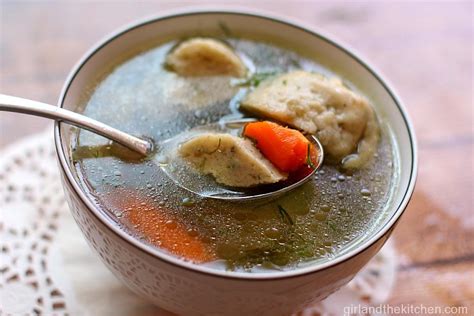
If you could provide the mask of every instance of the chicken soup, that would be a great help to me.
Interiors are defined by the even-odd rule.
[[[396,146],[389,127],[374,103],[354,83],[348,82],[320,63],[301,54],[266,42],[240,38],[218,39],[198,37],[161,44],[121,63],[95,84],[93,89],[85,96],[84,114],[129,133],[153,139],[157,151],[149,157],[143,158],[90,132],[78,130],[74,136],[73,158],[76,171],[84,188],[94,202],[132,236],[166,253],[195,263],[208,265],[216,268],[250,272],[284,270],[328,260],[345,252],[371,233],[377,223],[383,219],[394,188],[397,184],[398,167]],[[178,186],[165,169],[177,161],[189,169],[192,175],[188,181],[198,181],[205,176],[225,188],[241,188],[258,191],[261,186],[283,183],[298,173],[311,171],[319,153],[307,139],[311,135],[319,139],[324,149],[324,162],[307,183],[278,198],[241,203],[217,200],[198,195]],[[196,133],[201,127],[246,117],[256,119],[233,133],[208,131]],[[167,157],[162,157],[160,144],[179,135],[185,135]]]

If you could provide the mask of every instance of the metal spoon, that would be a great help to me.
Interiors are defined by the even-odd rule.
[[[43,117],[67,123],[79,127],[83,128],[112,140],[144,156],[149,155],[154,147],[151,142],[128,134],[80,114],[55,106],[40,102],[22,98],[0,94],[0,111],[16,112],[26,114]]]
[[[175,170],[181,169],[172,164],[160,161],[164,153],[169,152],[183,141],[182,135],[178,135],[158,145],[157,163],[173,181],[181,187],[202,197],[230,201],[250,201],[267,198],[275,198],[306,183],[321,165],[324,157],[323,148],[317,138],[311,135],[307,138],[316,146],[319,155],[311,171],[298,178],[291,179],[278,184],[264,185],[247,189],[240,189],[224,187],[207,176],[198,176],[194,173],[183,176],[182,169],[179,175]],[[18,112],[52,119],[86,129],[116,142],[145,157],[150,155],[153,151],[153,145],[151,141],[133,136],[83,115],[55,106],[31,100],[0,94],[0,111]],[[191,133],[215,131],[232,133],[241,128],[247,123],[256,120],[247,118],[227,121],[198,127]]]

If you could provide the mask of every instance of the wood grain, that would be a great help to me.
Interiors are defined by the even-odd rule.
[[[396,288],[390,300],[391,305],[418,304],[446,306],[467,306],[474,314],[474,270],[473,159],[474,141],[473,118],[473,7],[471,2],[361,2],[341,3],[302,1],[229,1],[225,3],[262,9],[288,15],[324,30],[354,47],[376,65],[391,81],[405,101],[414,123],[419,143],[420,155],[419,178],[413,198],[405,215],[395,230],[394,238],[401,257]],[[93,43],[109,32],[131,20],[166,9],[199,4],[195,1],[177,3],[173,1],[143,2],[112,1],[84,2],[25,2],[1,1],[0,72],[0,92],[55,103],[70,68]],[[1,113],[0,122],[0,148],[24,135],[36,132],[48,124],[40,119]]]

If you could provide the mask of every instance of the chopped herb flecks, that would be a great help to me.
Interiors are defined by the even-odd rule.
[[[286,210],[280,205],[278,205],[278,209],[280,216],[282,220],[283,221],[291,225],[294,225],[294,221],[293,220]]]
[[[307,154],[307,164],[310,168],[315,169],[315,166],[312,160],[311,155],[311,145],[312,144],[308,143]]]
[[[260,73],[255,73],[251,76],[248,78],[235,81],[236,86],[243,86],[258,87],[261,82],[277,74],[277,72],[264,72]]]
[[[333,223],[329,221],[328,224],[328,225],[333,231],[337,232],[338,230],[337,226]]]

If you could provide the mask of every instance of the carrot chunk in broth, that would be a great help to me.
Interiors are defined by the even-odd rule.
[[[215,259],[214,253],[210,247],[201,240],[195,231],[190,230],[182,223],[173,218],[172,214],[159,206],[154,202],[136,192],[120,190],[113,195],[113,200],[107,202],[122,213],[122,217],[130,224],[131,228],[143,237],[147,242],[178,256],[197,263],[209,262]]]

